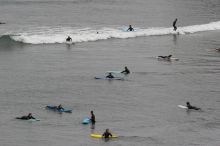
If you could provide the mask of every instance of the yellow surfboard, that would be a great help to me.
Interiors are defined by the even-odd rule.
[[[91,137],[96,138],[104,138],[102,135],[98,134],[90,134]],[[113,135],[112,137],[108,137],[111,138],[117,138],[119,136]]]

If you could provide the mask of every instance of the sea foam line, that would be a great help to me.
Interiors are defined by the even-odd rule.
[[[30,31],[14,34],[16,35],[11,36],[12,39],[16,41],[25,43],[34,44],[43,44],[62,43],[66,43],[65,38],[69,35],[74,43],[85,42],[101,40],[105,40],[113,38],[120,39],[132,38],[146,36],[157,36],[161,35],[182,34],[180,35],[205,31],[220,30],[220,21],[216,21],[218,22],[213,22],[206,24],[188,26],[182,27],[178,27],[177,31],[173,31],[173,28],[148,28],[146,29],[136,28],[134,32],[128,32],[124,30],[117,28],[119,29],[109,28],[103,28],[98,30],[87,28],[82,29],[62,28],[55,28],[57,29],[49,28],[44,28],[42,29],[36,28],[37,31]]]

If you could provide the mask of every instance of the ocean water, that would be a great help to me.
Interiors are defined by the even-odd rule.
[[[220,0],[139,0],[133,1],[127,0],[20,0],[0,0],[0,22],[6,22],[0,26],[0,146],[58,146],[62,145],[71,146],[167,146],[220,146],[220,125],[220,53],[214,50],[220,47]],[[95,80],[94,76],[104,76],[106,71],[112,70],[121,71],[126,66],[133,72],[122,81]],[[107,141],[100,139],[94,139],[90,137],[91,133],[103,133],[107,127],[120,138]],[[71,114],[66,113],[60,114],[45,109],[45,105],[57,105],[61,104],[65,107],[73,109]],[[92,109],[96,116],[96,121],[95,129],[91,129],[90,125],[82,125],[81,121],[85,117],[89,116]],[[35,122],[19,121],[14,118],[31,113],[41,121]],[[201,111],[187,111],[178,107],[179,104],[185,105],[186,101],[201,108]],[[171,54],[180,61],[157,61],[156,56]],[[70,35],[75,43],[70,45],[65,43],[65,38]],[[173,32],[172,23],[175,18],[178,18],[177,25],[177,32]],[[130,23],[136,31],[132,32],[125,31]]]

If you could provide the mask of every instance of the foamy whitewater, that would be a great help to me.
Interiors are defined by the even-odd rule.
[[[48,27],[42,27],[36,28],[29,30],[23,30],[20,32],[9,32],[3,35],[9,35],[12,40],[19,42],[33,44],[46,44],[61,43],[65,43],[66,41],[66,37],[69,36],[72,38],[72,42],[74,43],[85,42],[103,40],[112,39],[110,38],[120,39],[133,38],[137,37],[150,36],[169,35],[174,34],[181,34],[181,35],[200,32],[207,31],[220,30],[220,21],[216,21],[218,22],[213,22],[206,24],[194,25],[190,26],[178,27],[177,31],[173,31],[173,27],[167,28],[161,28],[156,27],[148,28],[140,28],[134,27],[135,31],[131,32],[128,32],[126,27],[110,28],[103,28],[99,29],[85,28],[79,29],[68,27],[64,27],[60,28],[58,27],[54,28]]]

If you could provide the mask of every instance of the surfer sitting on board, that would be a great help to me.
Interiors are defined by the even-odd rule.
[[[32,115],[32,113],[30,113],[26,116],[18,117],[15,119],[20,119],[24,120],[35,119]]]
[[[127,31],[134,31],[134,27],[133,29],[131,25],[129,25],[129,29],[128,27]]]
[[[91,119],[90,119],[92,124],[94,125],[96,121],[95,120],[95,116],[92,110],[91,112]]]
[[[176,31],[177,30],[176,21],[177,23],[177,18],[176,18],[173,23],[173,27],[174,29],[172,30]]]
[[[105,77],[108,78],[114,78],[114,76],[110,73]]]
[[[64,109],[61,104],[57,106],[57,110],[64,110]]]
[[[109,138],[111,136],[112,138],[112,135],[109,131],[109,129],[106,129],[106,130],[103,134],[102,136],[105,138]]]
[[[127,66],[125,66],[125,70],[124,70],[120,73],[129,74],[130,73],[129,68],[128,70]]]
[[[72,39],[69,35],[66,39],[67,43],[68,42],[72,41]]]
[[[186,102],[186,105],[188,109],[200,110],[200,108],[196,107],[191,105],[190,102]]]

